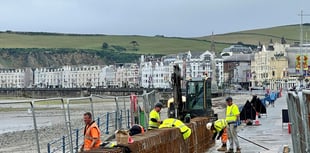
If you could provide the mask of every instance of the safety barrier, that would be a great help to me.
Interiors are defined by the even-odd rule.
[[[71,127],[72,127],[70,118],[71,114],[70,109],[70,103],[74,103],[78,100],[85,99],[89,100],[90,104],[90,109],[93,115],[93,116],[99,112],[94,111],[93,98],[98,98],[102,100],[110,99],[115,101],[115,108],[113,113],[108,112],[105,114],[97,118],[97,124],[98,124],[102,134],[104,133],[106,137],[113,135],[117,129],[129,129],[132,124],[138,124],[148,127],[148,116],[150,111],[153,107],[156,101],[156,95],[155,91],[153,91],[149,93],[143,93],[143,95],[120,96],[109,96],[91,95],[90,97],[70,98],[67,99],[67,113],[68,119],[66,120],[68,131],[67,135],[57,139],[47,144],[47,149],[48,153],[60,152],[78,152],[79,147],[82,145],[83,135],[82,131],[84,127],[79,128],[72,131]],[[143,103],[139,103],[140,100]]]
[[[309,124],[310,116],[310,90],[304,90],[302,91],[297,93],[292,91],[289,91],[286,98],[287,98],[288,111],[289,119],[291,127],[291,132],[293,148],[293,152],[299,152],[310,153],[310,122]]]
[[[83,125],[82,116],[84,112],[91,112],[102,130],[102,133],[106,136],[113,135],[116,130],[129,128],[134,123],[146,126],[147,128],[148,122],[148,116],[150,111],[158,100],[157,101],[155,91],[148,93],[144,92],[143,95],[136,95],[136,107],[139,108],[134,111],[131,107],[132,102],[131,101],[130,96],[113,96],[91,95],[87,97],[69,98],[64,98],[60,97],[43,99],[13,100],[0,100],[0,109],[10,112],[8,113],[2,112],[1,114],[8,119],[14,117],[20,120],[19,121],[27,123],[22,127],[15,127],[15,129],[11,129],[7,126],[8,131],[28,130],[30,141],[24,142],[28,144],[17,148],[40,153],[42,150],[50,152],[68,152],[72,153],[77,151],[82,142],[83,130],[82,131]],[[4,141],[10,137],[3,137]],[[7,144],[4,145],[12,145],[11,143]],[[33,126],[29,126],[33,122]]]
[[[108,138],[113,134],[117,127],[116,123],[120,122],[119,127],[125,126],[123,127],[128,128],[130,127],[129,123],[130,123],[129,113],[129,109],[125,111],[121,110],[120,109],[119,116],[117,116],[118,112],[108,112],[102,116],[98,117],[97,116],[96,122],[101,132],[101,136],[102,140],[110,139]],[[65,153],[70,151],[69,144],[69,139],[68,135],[66,135],[47,144],[47,152],[50,153],[61,152]],[[78,151],[80,147],[83,143],[83,133],[84,127],[82,127],[75,129],[71,134],[72,138],[74,139],[74,143],[73,146],[74,152],[78,152]],[[126,113],[127,115],[123,114]]]
[[[34,127],[34,131],[36,144],[37,152],[40,153],[40,146],[39,133],[37,124],[36,111],[35,106],[38,106],[37,103],[39,104],[41,103],[45,103],[49,101],[61,101],[64,107],[64,102],[62,98],[57,97],[57,98],[40,99],[26,100],[22,100],[4,101],[0,101],[0,103],[2,106],[5,105],[20,105],[16,108],[18,108],[23,104],[30,104],[30,109],[28,109],[28,113],[31,113],[32,115],[33,123]],[[63,113],[65,114],[64,110]]]

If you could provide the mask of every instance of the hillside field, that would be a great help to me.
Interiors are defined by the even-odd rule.
[[[199,51],[199,52],[211,49],[211,41],[214,41],[216,52],[221,52],[224,48],[236,43],[241,42],[245,44],[256,45],[260,42],[267,45],[271,39],[275,42],[279,42],[283,36],[289,44],[300,40],[300,25],[286,25],[288,26],[283,26],[261,29],[250,30],[217,35],[193,38],[168,37],[160,36],[148,37],[150,36],[139,36],[105,35],[91,35],[69,34],[46,33],[42,32],[41,33],[31,32],[15,32],[9,31],[0,33],[0,48],[68,48],[81,49],[102,50],[103,43],[108,44],[110,50],[117,50],[119,48],[126,53],[149,54],[171,54],[189,51],[195,52]],[[304,38],[305,42],[307,39],[307,34],[310,30],[310,24],[303,24]],[[137,42],[134,46],[132,42]]]

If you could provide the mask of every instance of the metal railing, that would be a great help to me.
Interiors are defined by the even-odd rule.
[[[92,95],[89,97],[71,98],[67,99],[67,114],[66,121],[67,131],[69,131],[66,136],[63,136],[47,144],[47,149],[48,153],[63,152],[63,153],[70,152],[78,152],[79,148],[83,143],[83,127],[81,127],[72,131],[72,128],[70,116],[70,104],[77,100],[88,99],[90,103],[90,107],[91,111],[94,115],[99,112],[94,112],[93,98],[105,99],[111,99],[115,100],[115,111],[107,113],[101,116],[97,117],[97,123],[101,131],[103,139],[101,140],[105,140],[112,136],[116,130],[121,129],[129,129],[132,124],[139,124],[145,127],[149,126],[148,125],[148,116],[153,107],[157,101],[155,91],[151,91],[153,92],[147,93],[146,92],[142,95],[134,95],[137,97],[135,102],[132,100],[131,96],[108,96]],[[138,109],[132,109],[132,103],[136,103],[135,106]],[[138,102],[141,100],[143,102]]]
[[[124,126],[124,127],[129,128],[130,119],[128,115],[125,116],[124,112],[125,113],[129,114],[129,110],[124,111],[120,110],[119,114],[121,114],[119,116],[115,115],[118,113],[114,112],[108,112],[102,116],[98,117],[97,116],[96,122],[100,130],[101,134],[101,139],[104,141],[108,139],[113,134],[116,129],[116,128]],[[70,147],[69,143],[70,139],[67,135],[65,135],[47,144],[47,153],[64,152],[62,153],[70,152]],[[83,143],[84,133],[83,135],[84,130],[84,126],[79,128],[75,129],[71,134],[73,140],[73,151],[77,153],[80,147]],[[117,127],[116,124],[114,124],[118,122],[120,123]]]
[[[40,145],[39,134],[37,124],[36,113],[35,108],[35,104],[38,103],[43,103],[47,101],[56,101],[60,100],[64,105],[62,98],[57,97],[57,98],[40,99],[24,100],[14,101],[1,101],[0,103],[1,105],[5,105],[22,104],[30,104],[30,112],[32,113],[32,117],[33,121],[34,129],[35,138],[36,142],[37,152],[40,153]],[[64,113],[65,115],[65,112]]]
[[[27,144],[28,149],[35,150],[39,153],[43,150],[40,149],[44,147],[44,152],[54,153],[55,152],[71,152],[69,153],[77,152],[83,141],[83,125],[82,118],[83,112],[88,111],[92,113],[94,118],[101,129],[103,140],[109,136],[113,135],[116,130],[121,129],[128,129],[133,124],[140,124],[147,128],[149,112],[157,101],[155,91],[148,93],[144,92],[143,95],[137,95],[136,104],[137,109],[133,110],[131,106],[133,102],[129,96],[111,96],[91,95],[87,97],[69,98],[64,98],[60,97],[43,99],[13,100],[0,100],[1,109],[3,110],[14,111],[10,114],[16,115],[22,120],[31,116],[32,118],[34,139],[33,140],[35,145],[31,145],[31,149]],[[45,130],[45,125],[51,131],[47,134]],[[50,136],[52,132],[56,139]],[[28,115],[24,110],[28,108]],[[27,124],[32,122],[27,120]],[[9,114],[6,112],[4,117]],[[15,110],[19,112],[15,114]],[[19,114],[23,114],[21,118]]]

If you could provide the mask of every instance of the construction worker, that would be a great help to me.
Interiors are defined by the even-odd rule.
[[[85,114],[84,112],[84,117],[83,117],[85,125],[84,132],[84,143],[81,148],[80,150],[83,151],[87,151],[95,149],[99,147],[101,143],[100,136],[100,131],[96,123],[92,119],[92,114],[90,112],[86,112]]]
[[[173,118],[166,118],[168,119],[163,120],[162,124],[158,127],[161,128],[171,128],[176,127],[174,128],[179,128],[180,131],[183,136],[183,139],[186,140],[191,134],[191,129],[187,126],[181,121],[177,119]]]
[[[225,153],[233,153],[233,150],[234,144],[236,145],[237,149],[236,148],[236,153],[241,153],[241,149],[239,143],[237,135],[237,131],[238,119],[240,114],[239,109],[237,105],[233,103],[233,101],[232,97],[227,97],[226,100],[227,107],[226,108],[226,120],[228,125],[227,128],[228,138],[230,143],[229,150]]]
[[[160,114],[159,114],[163,106],[163,104],[159,102],[157,104],[156,102],[154,109],[150,112],[149,117],[149,123],[148,130],[157,129],[162,122],[160,118]]]
[[[141,134],[139,133],[144,134],[144,130],[145,131],[143,127],[143,126],[136,124],[134,124],[129,130],[129,135],[132,136],[137,134]]]
[[[228,137],[227,136],[227,130],[226,132],[227,123],[225,119],[219,119],[214,122],[210,122],[206,125],[207,129],[212,131],[214,133],[212,139],[212,140],[216,140],[215,139],[217,135],[217,141],[220,137],[221,138],[222,146],[216,150],[219,151],[227,151],[227,143],[226,145]]]

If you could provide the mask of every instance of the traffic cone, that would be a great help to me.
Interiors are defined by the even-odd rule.
[[[256,112],[255,123],[255,125],[259,125],[260,124],[258,119],[259,117],[258,116],[258,112]]]
[[[135,141],[133,139],[130,135],[128,138],[128,143],[131,144]]]

